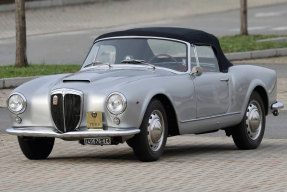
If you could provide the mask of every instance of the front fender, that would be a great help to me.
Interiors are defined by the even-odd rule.
[[[142,93],[135,93],[133,94],[122,91],[122,93],[126,96],[128,101],[127,103],[127,107],[126,111],[122,114],[117,116],[121,121],[120,127],[134,127],[139,128],[141,124],[144,117],[144,115],[148,106],[151,101],[155,96],[160,94],[165,95],[172,103],[172,98],[166,92],[164,89],[151,89],[151,90],[140,92]],[[111,121],[112,123],[112,119],[116,116],[111,114],[109,116]]]

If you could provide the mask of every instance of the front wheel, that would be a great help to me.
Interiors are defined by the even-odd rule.
[[[18,137],[18,141],[21,149],[24,155],[29,159],[33,160],[46,159],[49,155],[51,152],[53,148],[55,138],[28,137]]]
[[[244,116],[243,119],[240,124],[232,129],[232,136],[234,141],[236,145],[239,149],[245,149],[245,150],[257,148],[260,144],[264,135],[265,127],[265,122],[266,120],[264,107],[263,102],[260,96],[257,92],[253,92],[251,96]]]
[[[166,114],[163,106],[161,102],[157,100],[152,100],[148,107],[146,111],[140,128],[141,132],[134,137],[127,141],[128,143],[133,149],[135,153],[139,160],[146,162],[154,161],[158,160],[163,153],[166,142],[168,129]]]

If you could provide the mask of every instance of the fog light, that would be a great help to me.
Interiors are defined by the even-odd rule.
[[[120,123],[120,119],[118,118],[114,118],[113,120],[116,125],[119,125]]]
[[[22,121],[22,119],[20,117],[16,117],[15,120],[19,125]]]

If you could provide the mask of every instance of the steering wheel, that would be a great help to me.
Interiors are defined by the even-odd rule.
[[[157,58],[161,57],[165,57],[169,58],[173,61],[177,63],[179,62],[172,56],[167,54],[158,54],[154,56],[149,60],[148,64],[149,63],[153,63],[151,62]]]

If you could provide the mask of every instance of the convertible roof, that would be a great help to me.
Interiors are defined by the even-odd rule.
[[[207,45],[212,46],[219,61],[220,69],[222,72],[226,72],[231,65],[232,67],[232,65],[224,55],[220,46],[218,39],[213,35],[200,30],[190,29],[185,28],[167,27],[154,27],[150,28],[138,28],[121,31],[118,31],[104,34],[98,37],[95,41],[99,40],[100,39],[112,37],[129,36],[149,36],[169,38],[181,40],[197,45]]]

